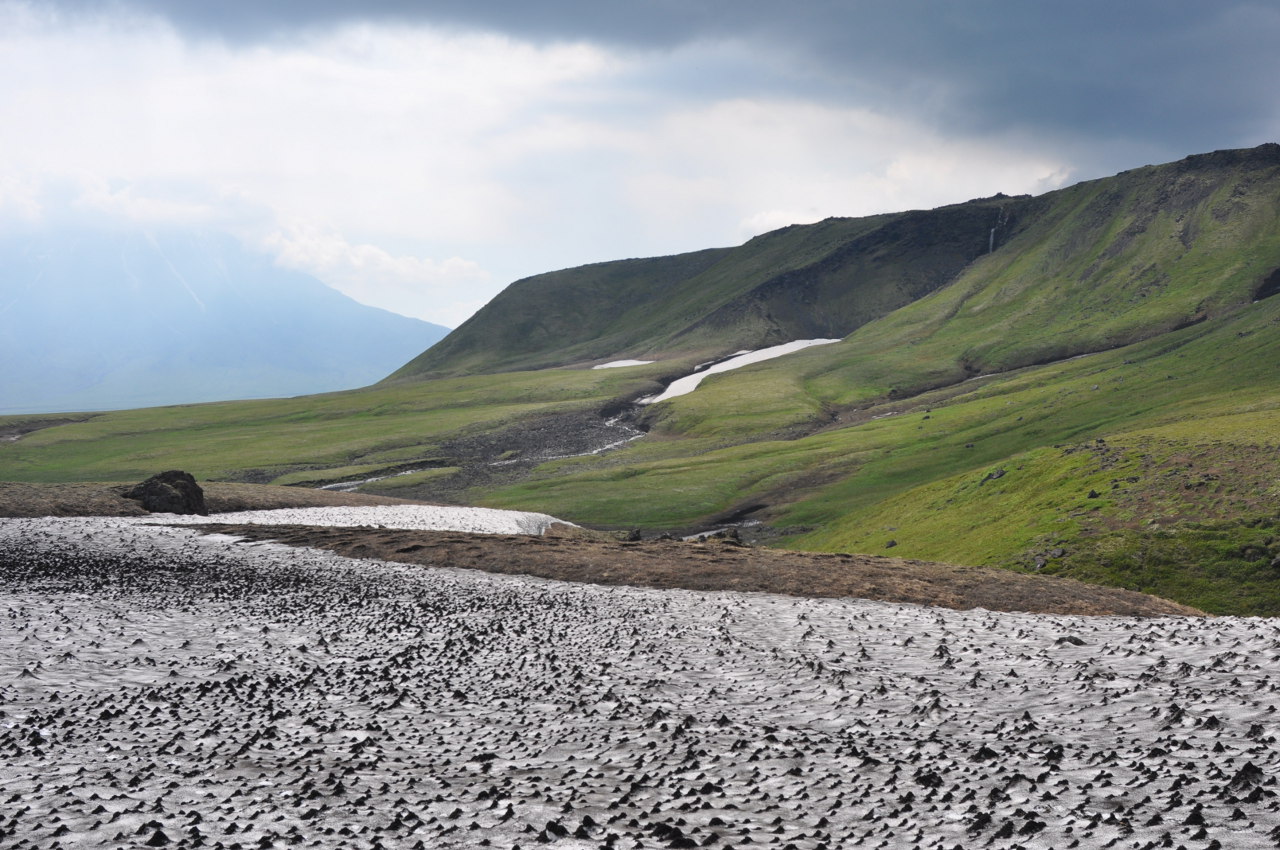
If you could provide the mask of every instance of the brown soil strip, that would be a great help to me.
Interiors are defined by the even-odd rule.
[[[954,608],[1057,614],[1145,616],[1203,616],[1203,612],[1155,596],[1067,580],[994,569],[861,555],[807,553],[745,546],[726,541],[687,542],[671,541],[619,542],[550,535],[544,537],[492,535],[363,528],[210,524],[201,527],[204,531],[232,534],[256,541],[271,540],[290,545],[324,548],[348,557],[481,570],[493,573],[528,575],[573,582],[711,591],[724,590],[762,592],[811,597],[849,597]]]
[[[78,483],[57,484],[0,482],[0,517],[87,516],[140,516],[148,514],[138,502],[124,498],[120,494],[132,484]],[[409,500],[370,495],[257,484],[202,482],[206,504],[212,514],[236,511],[286,508],[419,504]]]

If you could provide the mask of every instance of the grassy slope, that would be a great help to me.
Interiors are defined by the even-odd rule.
[[[1045,196],[1036,222],[947,288],[860,329],[845,342],[709,379],[698,392],[654,408],[655,434],[666,438],[600,463],[569,461],[542,469],[542,477],[489,495],[494,503],[533,505],[591,522],[659,527],[769,503],[777,523],[816,528],[791,542],[827,551],[881,551],[892,539],[896,554],[1006,565],[1027,564],[1162,593],[1213,610],[1252,610],[1262,603],[1280,613],[1270,561],[1280,550],[1266,529],[1279,506],[1274,486],[1262,487],[1242,470],[1241,457],[1264,476],[1280,474],[1268,448],[1280,441],[1280,392],[1275,387],[1280,339],[1276,299],[1250,304],[1259,285],[1280,265],[1280,179],[1265,159],[1241,170],[1240,156],[1215,156],[1138,171]],[[1091,489],[1110,493],[1113,474],[1054,447],[1103,436],[1130,446],[1129,432],[1161,426],[1179,429],[1161,451],[1219,458],[1219,503],[1193,499],[1200,491],[1141,479],[1159,497],[1121,503],[1087,497]],[[825,423],[834,429],[799,439],[721,446],[771,433],[782,438]],[[1221,441],[1219,429],[1250,421],[1250,440]],[[1082,535],[1087,542],[1054,559],[1036,557]],[[1205,575],[1173,567],[1178,559],[1209,565]],[[893,412],[899,415],[836,430],[835,426]],[[1236,490],[1264,494],[1253,500],[1228,498]],[[1238,542],[1256,537],[1266,557]],[[1003,467],[1005,475],[981,485],[984,476]],[[1004,373],[958,384],[986,371]]]
[[[744,434],[783,429],[887,396],[903,397],[978,375],[1100,351],[1152,337],[1248,304],[1261,281],[1280,265],[1280,157],[1246,152],[1224,160],[1213,155],[1142,169],[1042,196],[1022,212],[1025,227],[999,250],[974,262],[955,283],[861,328],[845,342],[707,381],[699,393],[668,403],[653,417],[657,430],[681,435]]]
[[[539,412],[597,406],[614,397],[636,393],[654,384],[643,377],[644,370],[554,371],[495,376],[477,376],[289,399],[209,404],[104,413],[83,421],[39,430],[11,443],[0,443],[0,479],[15,481],[137,481],[162,469],[182,468],[202,479],[294,483],[371,475],[409,463],[428,462],[439,443],[477,428],[493,428]]]
[[[1258,524],[1280,512],[1280,466],[1270,448],[1280,442],[1280,392],[1273,383],[1280,363],[1280,299],[1270,299],[1235,313],[1122,349],[981,379],[904,401],[886,401],[866,414],[895,414],[793,440],[750,443],[711,451],[711,437],[643,443],[596,469],[580,459],[547,466],[539,478],[488,495],[489,503],[539,508],[568,518],[605,525],[669,526],[759,503],[770,505],[775,524],[812,529],[791,539],[790,544],[821,551],[883,552],[891,539],[895,555],[1007,566],[1025,565],[1083,533],[1125,541],[1192,519],[1233,523],[1241,519]],[[1220,567],[1195,583],[1165,575],[1123,575],[1072,544],[1074,558],[1057,558],[1045,568],[1170,596],[1210,610],[1253,610],[1266,595],[1269,613],[1280,613],[1280,589],[1267,584],[1270,558],[1249,560],[1246,570],[1261,583],[1237,598],[1226,592],[1229,577]],[[1157,477],[1142,478],[1143,500],[1113,501],[1112,480],[1133,477],[1137,456],[1103,463],[1071,447],[1100,437],[1126,449],[1159,438],[1161,456],[1220,457],[1207,468],[1222,499],[1206,502],[1200,489]],[[988,474],[1001,469],[1003,476],[981,483]]]
[[[799,439],[751,442],[720,448],[713,436],[642,442],[598,462],[592,459],[572,459],[542,466],[543,477],[493,495],[494,499],[532,504],[542,502],[589,522],[611,524],[628,522],[654,527],[719,512],[784,490],[770,485],[773,478],[793,473],[826,485],[830,498],[791,512],[805,524],[836,520],[849,505],[876,504],[891,490],[907,489],[914,479],[928,480],[941,467],[965,468],[1007,455],[1022,439],[1025,448],[1086,433],[1098,411],[1093,407],[1071,405],[1055,411],[1055,399],[1076,395],[1066,380],[1086,368],[1085,359],[1008,376],[974,381],[965,393],[933,407],[930,395],[918,397],[907,406],[911,414],[892,415],[905,406],[889,403],[869,411],[874,418],[860,425],[829,430]],[[714,430],[699,423],[701,433]]]
[[[700,358],[802,338],[840,336],[950,282],[968,263],[988,249],[991,227],[1001,220],[1009,233],[1017,229],[1015,211],[1031,200],[1000,197],[930,210],[853,219],[833,218],[811,225],[789,227],[756,237],[740,247],[651,259],[617,261],[544,274],[515,283],[442,342],[399,370],[391,380],[465,372],[542,368],[609,358]]]

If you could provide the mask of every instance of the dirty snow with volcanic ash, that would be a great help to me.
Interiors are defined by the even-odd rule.
[[[114,519],[0,520],[0,846],[430,848],[768,847],[849,848],[1275,848],[1280,810],[1280,624],[1277,620],[1084,618],[949,610],[863,601],[606,587],[368,561]]]
[[[521,534],[542,535],[553,524],[573,525],[546,514],[517,511],[467,507],[420,505],[395,506],[298,508],[221,513],[213,517],[183,516],[168,514],[156,514],[145,517],[142,521],[179,525],[186,525],[213,522],[233,524],[368,527],[413,530],[430,530],[498,534]]]
[[[812,340],[799,340],[763,349],[744,353],[713,365],[705,370],[674,380],[661,394],[640,399],[639,404],[652,404],[687,394],[695,390],[707,376],[728,371],[788,354],[810,347],[840,342],[840,339],[814,339]]]

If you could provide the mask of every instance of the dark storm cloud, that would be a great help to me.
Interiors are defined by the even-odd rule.
[[[272,40],[303,29],[361,20],[430,24],[496,31],[533,41],[584,40],[640,49],[676,48],[701,39],[736,39],[754,45],[775,71],[768,84],[748,74],[741,94],[784,89],[795,95],[905,110],[940,127],[966,133],[1022,131],[1072,140],[1086,148],[1110,141],[1170,155],[1260,142],[1275,125],[1273,82],[1280,74],[1280,6],[1272,2],[1176,0],[1079,0],[1055,4],[1009,0],[896,0],[889,2],[817,0],[796,4],[742,0],[656,0],[629,3],[571,0],[497,2],[381,0],[224,0],[215,4],[202,0],[66,0],[65,6],[98,11],[134,7],[165,17],[184,31],[236,41]]]

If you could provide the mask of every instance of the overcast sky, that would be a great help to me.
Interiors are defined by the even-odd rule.
[[[0,0],[0,226],[112,223],[211,228],[229,232],[365,302],[453,327],[518,277],[589,262],[729,245],[784,224],[945,204],[995,194],[1037,193],[1136,166],[1280,139],[1280,0],[1105,0],[920,0],[760,2],[756,0],[526,0],[411,2],[407,0]]]

